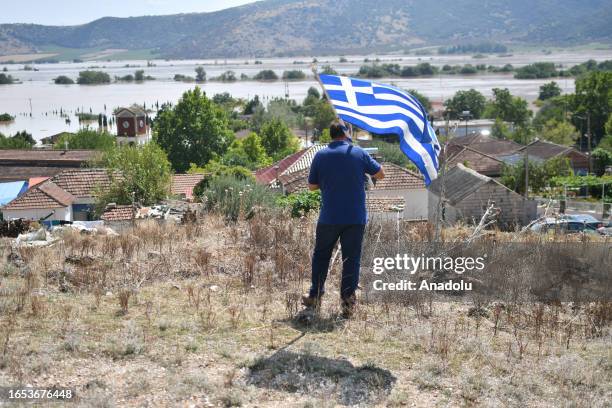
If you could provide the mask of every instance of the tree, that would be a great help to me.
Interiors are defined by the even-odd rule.
[[[603,175],[605,171],[608,166],[612,166],[612,151],[607,150],[600,147],[597,148],[592,151],[593,166],[593,170],[596,175],[599,176]]]
[[[21,131],[12,136],[5,136],[0,132],[0,149],[29,149],[33,147],[36,143],[31,134],[30,134],[25,131]]]
[[[579,114],[574,116],[573,123],[577,128],[586,130],[586,122],[585,117],[589,116],[590,120],[591,130],[595,144],[606,134],[605,129],[606,123],[609,119],[612,108],[612,72],[607,72],[593,71],[580,77],[576,80],[575,103],[575,112]]]
[[[612,152],[612,135],[609,134],[602,138],[599,144],[598,143],[598,148],[600,148],[610,152]]]
[[[125,145],[115,147],[106,151],[97,165],[107,168],[111,181],[109,191],[101,194],[98,200],[98,208],[103,209],[105,205],[111,202],[119,204],[131,204],[132,200],[143,205],[155,204],[168,196],[171,179],[171,168],[165,153],[156,143],[151,142],[141,147]]]
[[[557,157],[540,164],[530,160],[528,163],[528,167],[529,186],[531,191],[537,193],[543,190],[547,187],[553,178],[561,175],[565,176],[569,175],[573,175],[573,171],[569,159]],[[525,164],[524,159],[513,165],[503,165],[500,181],[507,187],[521,194],[525,193]]]
[[[513,123],[516,126],[526,126],[532,114],[528,107],[527,101],[522,98],[513,96],[507,88],[502,89],[498,88],[494,88],[493,91],[494,98],[490,105],[490,116],[493,118],[499,118],[504,121]]]
[[[109,74],[101,71],[86,70],[79,72],[79,76],[77,80],[77,83],[82,85],[97,84],[110,83],[111,81]]]
[[[326,100],[320,100],[312,106],[311,115],[313,122],[313,126],[320,132],[324,129],[328,128],[332,122],[336,119],[336,115],[332,107]]]
[[[321,135],[319,138],[319,142],[322,144],[327,144],[331,142],[332,141],[329,128],[326,128],[322,130]]]
[[[235,140],[223,157],[222,163],[229,166],[242,166],[253,170],[270,165],[272,161],[263,146],[261,138],[254,131],[248,136],[241,140]]]
[[[263,105],[260,101],[258,95],[255,95],[253,99],[249,100],[246,104],[243,113],[245,115],[249,115],[253,114],[258,107],[263,107]]]
[[[560,122],[565,121],[569,118],[574,106],[573,95],[562,95],[545,100],[543,104],[536,114],[533,124],[536,129],[541,129],[547,121],[554,120]]]
[[[338,75],[338,72],[330,65],[323,65],[321,71],[322,74],[333,75]]]
[[[134,74],[134,80],[137,81],[145,81],[144,70],[136,70]]]
[[[492,127],[491,134],[495,138],[504,140],[507,139],[511,139],[512,137],[512,133],[509,129],[506,123],[501,120],[502,119],[497,118],[494,123]]]
[[[74,84],[74,81],[70,78],[69,77],[64,75],[60,75],[54,79],[54,83],[57,84]]]
[[[227,114],[223,109],[212,102],[198,86],[192,90],[186,91],[174,107],[163,106],[153,123],[153,131],[154,139],[167,154],[174,170],[178,172],[183,172],[187,170],[192,162],[201,167],[215,157],[222,156],[234,140],[234,135],[229,126]]]
[[[285,123],[278,119],[273,119],[263,125],[261,129],[261,134],[262,144],[267,154],[275,160],[280,160],[286,156],[296,152],[299,148],[299,141],[291,132]]]
[[[407,92],[416,98],[421,104],[425,110],[426,112],[430,112],[432,108],[432,105],[430,99],[421,93],[414,89],[409,89]]]
[[[206,80],[206,72],[203,67],[199,66],[195,68],[196,76],[196,81],[199,82],[205,82]]]
[[[517,79],[532,79],[547,78],[559,76],[559,72],[555,69],[554,63],[546,62],[540,62],[538,63],[530,64],[517,69],[514,77]]]
[[[474,89],[471,89],[467,91],[459,91],[450,99],[445,102],[445,106],[450,112],[451,118],[455,119],[459,117],[463,111],[469,111],[473,118],[477,119],[481,117],[485,109],[486,99],[480,92]]]
[[[10,75],[2,73],[0,73],[0,85],[9,84],[13,84],[14,82],[14,78]]]
[[[539,95],[538,99],[542,100],[546,100],[551,98],[556,97],[561,95],[561,89],[558,84],[554,81],[547,83],[543,84],[539,89]]]
[[[24,131],[17,132],[16,134],[12,136],[13,139],[22,143],[26,145],[33,146],[37,143],[36,142],[32,136],[33,135],[29,133],[24,130]]]
[[[106,131],[101,132],[88,128],[84,128],[75,133],[70,133],[66,132],[62,134],[54,145],[55,149],[81,149],[108,150],[115,146],[115,137]]]
[[[307,93],[307,98],[310,97],[314,98],[315,99],[320,99],[321,95],[319,91],[316,87],[311,86],[311,87],[308,88]]]
[[[579,138],[580,134],[572,124],[566,121],[560,122],[553,120],[549,120],[543,127],[541,133],[541,138],[548,141],[558,144],[568,146],[575,144],[576,140]]]
[[[237,79],[234,71],[228,70],[221,74],[217,79],[223,82],[233,82],[237,81]]]
[[[278,77],[276,73],[272,70],[262,70],[253,77],[253,79],[263,81],[269,81],[278,80]]]
[[[301,80],[305,78],[306,76],[304,72],[300,70],[291,70],[287,71],[284,71],[282,75],[282,79],[287,80]]]

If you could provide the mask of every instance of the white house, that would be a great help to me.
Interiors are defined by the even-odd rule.
[[[42,221],[87,221],[93,219],[94,206],[96,195],[109,187],[110,180],[105,169],[83,169],[66,170],[47,180],[31,188],[25,193],[7,204],[1,210],[5,219],[14,219],[21,218]]]
[[[398,199],[403,199],[403,209],[399,217],[408,220],[426,220],[428,217],[428,193],[423,179],[420,175],[400,166],[390,163],[382,163],[385,178],[377,182],[376,185],[368,190],[368,198],[371,200],[375,199],[376,205],[372,205],[372,209],[368,209],[370,213],[377,212],[381,202],[387,202],[396,208],[399,204]]]

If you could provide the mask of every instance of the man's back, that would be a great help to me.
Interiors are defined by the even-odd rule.
[[[318,152],[313,160],[309,177],[309,184],[318,185],[322,193],[322,206],[319,220],[320,224],[365,224],[367,220],[365,201],[365,174],[375,175],[380,169],[380,165],[374,160],[362,149],[344,140],[331,142],[328,147]]]

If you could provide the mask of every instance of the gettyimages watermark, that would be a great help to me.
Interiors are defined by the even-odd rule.
[[[390,271],[402,271],[410,276],[417,275],[420,271],[441,270],[453,273],[460,276],[467,272],[484,270],[487,255],[476,257],[425,256],[424,254],[415,257],[408,254],[396,254],[396,257],[373,257],[372,273],[377,276]],[[443,282],[429,281],[425,279],[414,280],[410,279],[403,279],[393,282],[386,282],[382,279],[377,279],[372,282],[372,288],[376,291],[471,291],[473,287],[473,282],[461,279],[457,280],[451,278]]]
[[[363,260],[365,270],[362,276],[362,285],[367,295],[373,298],[385,297],[404,302],[403,297],[429,295],[438,297],[442,300],[464,300],[468,297],[486,301],[540,301],[551,302],[564,301],[579,302],[612,301],[612,247],[606,243],[573,242],[557,243],[513,243],[492,241],[472,244],[407,242],[391,253],[391,248],[380,248],[374,253],[366,253]]]

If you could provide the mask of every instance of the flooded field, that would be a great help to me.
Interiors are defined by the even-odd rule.
[[[0,126],[0,133],[11,134],[25,129],[38,139],[64,131],[76,131],[79,126],[74,114],[77,110],[110,115],[116,107],[139,103],[150,107],[158,103],[178,101],[183,92],[194,87],[194,83],[177,82],[173,80],[175,74],[195,76],[194,68],[198,65],[203,65],[209,79],[229,70],[234,71],[238,77],[244,73],[250,77],[264,69],[272,69],[280,76],[284,70],[302,70],[309,76],[303,81],[289,81],[261,82],[249,80],[226,83],[211,81],[198,85],[210,95],[227,91],[235,97],[248,98],[258,94],[264,100],[274,97],[287,97],[300,101],[304,98],[309,87],[317,85],[310,72],[310,57],[299,58],[260,59],[257,63],[253,60],[209,60],[151,61],[152,66],[148,66],[146,61],[93,61],[78,63],[32,64],[33,70],[24,70],[22,64],[0,64],[0,69],[5,69],[21,83],[0,86],[0,113],[7,112],[16,117],[14,122]],[[319,57],[319,66],[330,64],[340,73],[349,75],[357,72],[365,59],[409,65],[426,62],[439,66],[446,64],[481,64],[501,66],[507,64],[518,66],[540,61],[549,61],[567,67],[592,59],[599,60],[612,59],[612,50],[593,50],[581,52],[569,52],[516,54],[509,56],[488,56],[476,59],[466,55],[458,56],[345,56],[346,62],[339,63],[340,57]],[[484,74],[480,75],[439,75],[430,77],[380,79],[379,82],[391,83],[406,89],[415,89],[439,103],[450,97],[458,90],[474,88],[490,97],[492,88],[509,88],[512,93],[533,101],[537,96],[540,85],[551,80],[515,80],[512,74]],[[113,83],[105,85],[54,85],[53,79],[62,74],[76,80],[79,72],[88,69],[100,70],[108,73],[112,78],[132,74],[139,68],[156,79],[140,83]],[[559,78],[558,82],[564,92],[573,92],[575,82],[570,78]],[[56,113],[61,110],[70,114],[72,118],[70,125]]]

